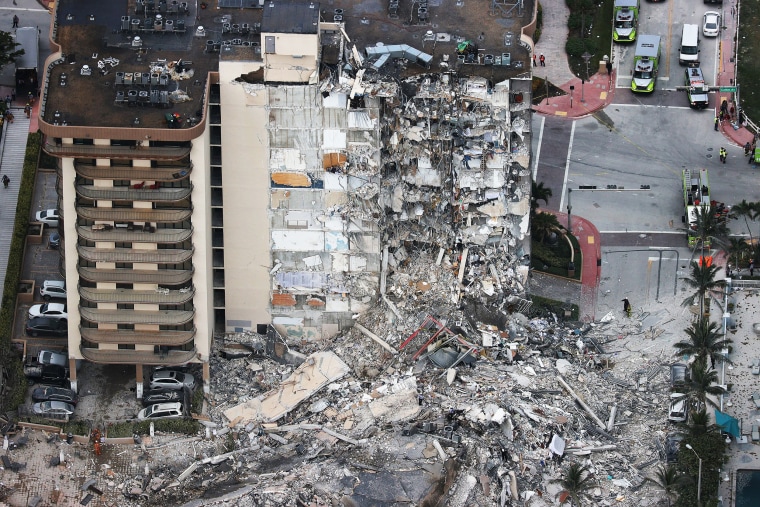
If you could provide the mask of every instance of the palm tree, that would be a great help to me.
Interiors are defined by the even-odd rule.
[[[655,473],[655,477],[647,477],[644,481],[652,483],[664,491],[668,507],[671,507],[671,501],[675,500],[678,496],[677,490],[684,485],[692,482],[688,476],[679,474],[675,466],[660,466]]]
[[[688,426],[688,437],[698,437],[707,433],[711,433],[717,430],[718,426],[714,424],[710,424],[709,416],[706,410],[703,406],[702,408],[695,410],[690,413],[690,422]]]
[[[705,301],[706,295],[710,292],[718,290],[724,285],[724,280],[715,280],[715,276],[720,268],[714,265],[709,265],[705,262],[699,263],[692,261],[690,266],[691,268],[691,277],[682,279],[693,289],[696,289],[695,293],[685,299],[682,304],[684,306],[694,304],[695,299],[698,299],[700,307],[700,316],[705,314]]]
[[[718,324],[705,317],[700,317],[696,322],[691,324],[685,331],[690,339],[681,341],[674,344],[679,354],[694,355],[698,361],[705,361],[709,358],[712,363],[717,359],[722,359],[727,362],[730,362],[721,351],[729,346],[733,342],[729,339],[723,339],[724,335],[718,332]]]
[[[560,230],[562,227],[555,215],[544,212],[538,212],[533,215],[531,222],[531,234],[535,235],[542,243],[548,234]]]
[[[752,202],[748,202],[744,199],[739,203],[734,205],[731,209],[733,213],[744,218],[745,224],[749,232],[750,239],[750,243],[754,243],[750,226],[748,222],[748,218],[753,221],[758,215],[758,203]]]
[[[595,487],[596,483],[588,467],[589,466],[572,463],[565,471],[561,479],[554,479],[550,482],[559,484],[564,489],[559,494],[566,493],[565,498],[561,500],[561,504],[568,500],[571,502],[571,506],[580,506],[582,499],[587,499],[591,497],[588,491]]]
[[[534,213],[539,208],[538,201],[542,201],[546,204],[548,204],[548,198],[552,197],[553,193],[551,189],[547,187],[544,187],[544,182],[537,183],[533,179],[531,187],[531,212]]]
[[[724,220],[719,220],[715,207],[705,205],[697,207],[693,210],[694,223],[691,226],[693,234],[697,237],[701,250],[701,257],[704,257],[705,250],[713,239],[720,241],[728,235],[729,231]]]
[[[700,410],[708,404],[718,409],[718,405],[707,395],[714,396],[718,396],[725,393],[723,387],[717,385],[718,379],[717,372],[713,369],[709,369],[705,360],[700,358],[695,361],[692,366],[691,375],[690,379],[676,384],[671,390],[675,392],[682,393],[684,396],[678,399],[686,398],[690,400],[690,404]]]
[[[740,263],[740,260],[744,258],[745,254],[751,252],[752,249],[745,239],[741,238],[731,237],[728,241],[722,244],[722,250],[730,263],[732,256],[734,261],[733,265],[738,271]]]

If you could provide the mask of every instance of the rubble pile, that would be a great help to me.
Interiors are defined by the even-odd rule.
[[[518,312],[490,318],[493,322],[457,320],[407,313],[412,304],[391,309],[382,303],[357,319],[357,327],[330,343],[287,344],[288,352],[272,356],[264,353],[283,338],[243,333],[217,340],[212,368],[206,439],[199,443],[195,459],[176,460],[165,488],[150,493],[151,504],[203,497],[204,505],[432,505],[554,505],[559,486],[553,483],[568,460],[589,464],[599,482],[593,493],[597,505],[655,505],[658,497],[642,488],[644,478],[664,457],[668,381],[666,347],[655,347],[656,324],[644,330],[637,323],[612,320],[594,325],[528,318]]]

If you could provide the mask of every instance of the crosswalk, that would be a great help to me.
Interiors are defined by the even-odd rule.
[[[22,173],[30,121],[24,114],[22,109],[14,107],[15,119],[13,123],[3,125],[2,137],[0,141],[0,177],[5,174],[10,178],[10,183],[7,189],[0,187],[0,293],[4,285],[11,241],[13,234],[18,194]]]

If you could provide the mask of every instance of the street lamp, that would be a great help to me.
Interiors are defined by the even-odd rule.
[[[585,51],[581,56],[585,62],[586,66],[586,80],[581,79],[582,87],[582,91],[581,102],[585,102],[584,93],[584,87],[585,81],[590,79],[589,72],[589,62],[592,56],[594,56],[587,52],[589,51]]]
[[[702,460],[690,444],[686,444],[685,447],[693,452],[697,457],[699,461],[698,481],[698,485],[697,498],[698,504],[701,504],[701,480],[702,464]]]

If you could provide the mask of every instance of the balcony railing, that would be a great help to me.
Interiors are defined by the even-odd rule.
[[[179,285],[187,283],[192,279],[194,269],[182,270],[172,270],[174,269],[160,270],[112,269],[104,269],[85,267],[79,266],[78,270],[80,277],[91,282],[132,283],[141,283],[171,285]]]
[[[192,163],[185,166],[148,168],[134,167],[110,166],[96,166],[89,164],[83,164],[77,163],[75,166],[77,174],[81,177],[94,180],[128,180],[135,181],[139,180],[146,181],[172,182],[187,178],[190,174],[192,169]]]
[[[80,351],[85,359],[95,363],[110,364],[132,364],[172,366],[181,365],[189,362],[196,358],[197,351],[194,347],[191,351],[171,350],[159,354],[149,351],[126,350],[122,349],[118,350],[102,350],[80,346]]]
[[[93,230],[92,226],[77,226],[77,233],[79,237],[91,242],[117,242],[140,243],[175,244],[183,242],[189,239],[192,235],[192,228],[184,229],[156,229],[155,232],[149,232],[142,230],[130,230],[126,228],[98,229]]]
[[[92,308],[84,307],[80,306],[79,309],[81,318],[94,323],[103,324],[135,324],[158,325],[170,325],[177,326],[185,324],[193,320],[194,315],[194,311],[178,310],[164,310],[154,311],[134,310],[116,309],[116,310]]]
[[[191,148],[190,144],[183,146],[167,146],[145,147],[101,145],[84,145],[58,144],[47,142],[43,146],[44,151],[53,156],[60,157],[74,157],[91,158],[126,159],[178,160],[189,155]]]
[[[154,332],[144,331],[122,330],[108,330],[93,328],[80,327],[80,333],[83,340],[94,343],[138,344],[143,345],[174,346],[180,346],[190,342],[194,339],[196,333],[194,329],[190,331],[158,331]]]
[[[120,201],[174,202],[185,199],[190,196],[193,188],[161,188],[151,189],[143,187],[142,188],[122,187],[97,187],[89,185],[76,185],[76,193],[82,197],[95,200]]]
[[[80,206],[76,208],[78,217],[89,220],[117,222],[144,222],[167,223],[177,223],[187,220],[192,216],[192,209],[158,209],[130,208],[86,207]]]
[[[78,253],[81,258],[91,262],[114,262],[137,263],[178,264],[191,260],[194,250],[192,249],[185,250],[181,249],[168,249],[152,250],[123,248],[107,249],[81,246],[77,246]]]
[[[99,289],[79,286],[79,294],[82,299],[94,303],[137,304],[148,304],[177,305],[186,303],[192,300],[195,292],[194,287],[190,286],[186,289],[178,290],[151,290],[113,289]]]

